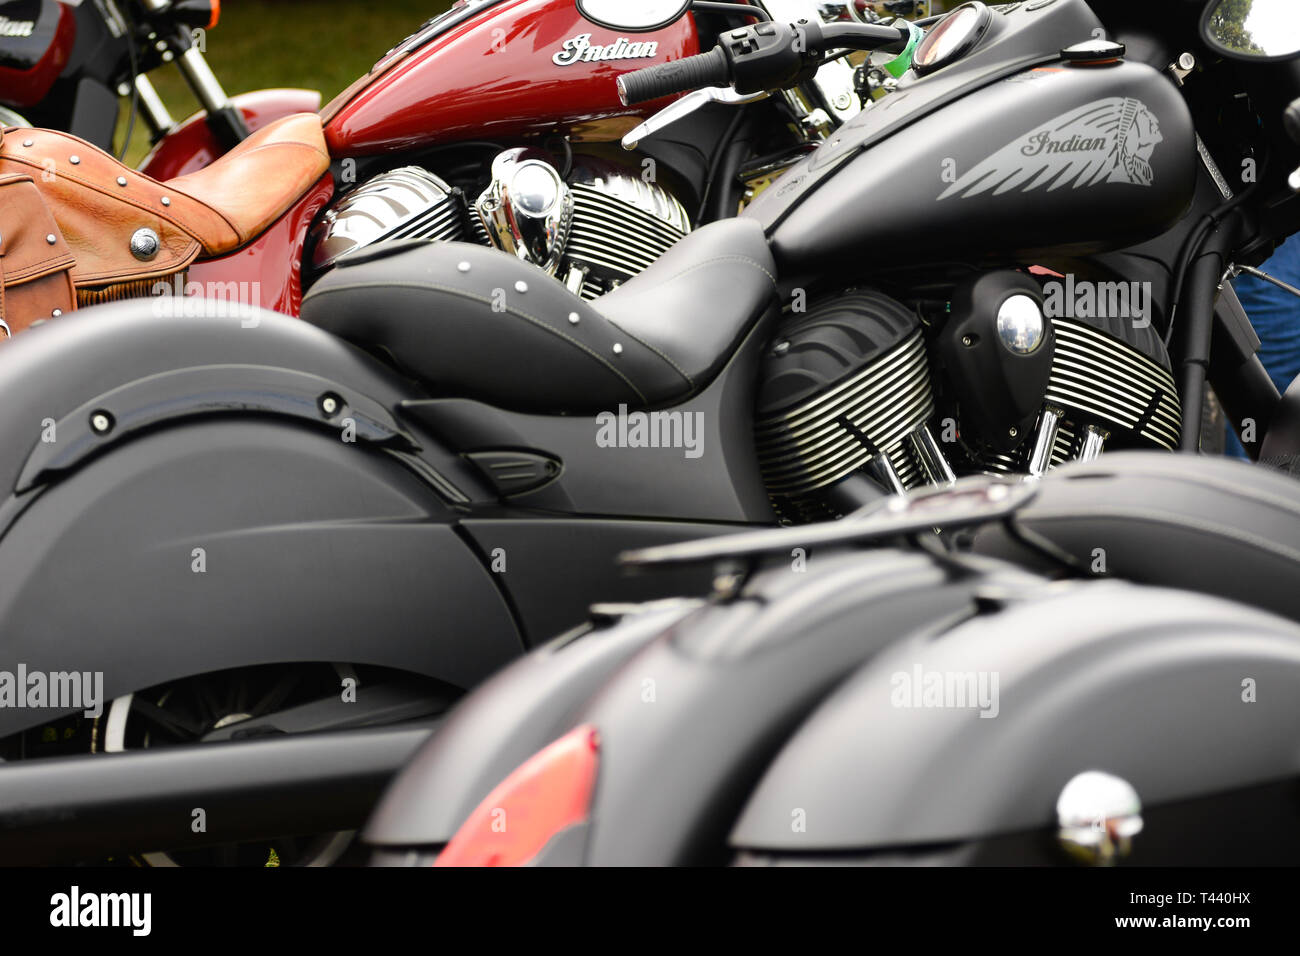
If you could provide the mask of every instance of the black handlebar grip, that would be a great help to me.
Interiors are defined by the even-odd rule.
[[[623,74],[617,80],[619,98],[625,106],[654,100],[673,94],[707,87],[725,85],[730,81],[730,67],[725,51],[720,47],[716,47],[708,53],[692,56]]]

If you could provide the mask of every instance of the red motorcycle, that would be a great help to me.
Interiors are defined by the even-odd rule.
[[[164,180],[202,168],[268,122],[294,113],[318,111],[321,94],[306,89],[271,89],[229,97],[207,63],[204,53],[208,33],[220,22],[220,0],[100,0],[74,3],[64,0],[3,0],[0,4],[0,119],[4,126],[40,127],[61,130],[111,152],[122,108],[128,110],[127,134],[116,155],[123,156],[140,120],[147,129],[153,148],[140,168],[154,179]],[[175,64],[203,109],[181,123],[175,120],[150,79],[151,72]]]
[[[696,17],[688,0],[654,0],[631,11],[606,0],[461,0],[386,53],[371,70],[321,110],[275,117],[287,107],[308,108],[301,91],[261,93],[227,102],[186,37],[195,17],[213,9],[208,0],[137,0],[137,14],[170,38],[157,40],[208,94],[209,109],[164,137],[137,174],[74,135],[41,129],[8,128],[0,148],[0,173],[31,175],[68,246],[77,306],[148,294],[178,294],[236,301],[296,315],[305,289],[347,253],[381,240],[468,240],[498,246],[542,267],[586,299],[602,295],[638,273],[697,225],[731,215],[862,106],[856,69],[845,60],[829,64],[803,86],[770,98],[715,88],[629,107],[621,102],[615,80],[624,73],[694,55],[730,28],[779,16],[873,18],[860,3],[820,4],[799,0],[769,0],[762,4],[699,4]],[[31,69],[48,79],[59,60],[67,9],[62,7],[46,54]],[[6,317],[14,332],[66,310]]]

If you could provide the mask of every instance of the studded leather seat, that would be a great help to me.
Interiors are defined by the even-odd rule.
[[[647,269],[608,295],[586,302],[538,268],[500,250],[464,243],[398,243],[368,247],[344,258],[312,288],[302,304],[301,317],[359,345],[386,349],[399,365],[440,393],[479,399],[502,407],[541,412],[585,412],[676,403],[702,389],[723,366],[745,335],[775,305],[775,267],[761,226],[752,219],[733,219],[713,223],[687,235]]]
[[[186,194],[219,214],[235,233],[233,242],[226,233],[198,236],[209,256],[219,254],[255,239],[316,182],[329,168],[329,158],[319,116],[312,112],[284,117],[256,131],[232,150],[201,170],[165,182],[168,189]]]
[[[288,209],[328,170],[329,160],[318,114],[306,113],[285,117],[265,126],[205,169],[163,183],[127,167],[102,150],[74,136],[53,130],[10,127],[0,132],[0,176],[14,174],[31,176],[75,257],[72,277],[79,289],[173,274],[199,257],[218,257],[251,241]],[[141,232],[150,237],[142,247],[133,241]]]

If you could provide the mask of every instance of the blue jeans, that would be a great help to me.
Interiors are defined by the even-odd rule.
[[[1281,393],[1300,375],[1300,299],[1271,284],[1250,275],[1243,275],[1234,280],[1233,285],[1261,341],[1259,358]],[[1300,287],[1300,232],[1287,239],[1261,267],[1262,271],[1294,286]],[[1230,427],[1227,434],[1226,454],[1244,458],[1246,453]],[[1261,429],[1267,423],[1256,423]]]

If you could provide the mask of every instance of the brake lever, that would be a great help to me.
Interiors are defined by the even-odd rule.
[[[767,90],[749,94],[740,94],[730,87],[708,87],[693,91],[676,100],[628,132],[620,141],[624,150],[633,150],[645,139],[688,116],[708,104],[741,105],[761,100],[769,96]]]

